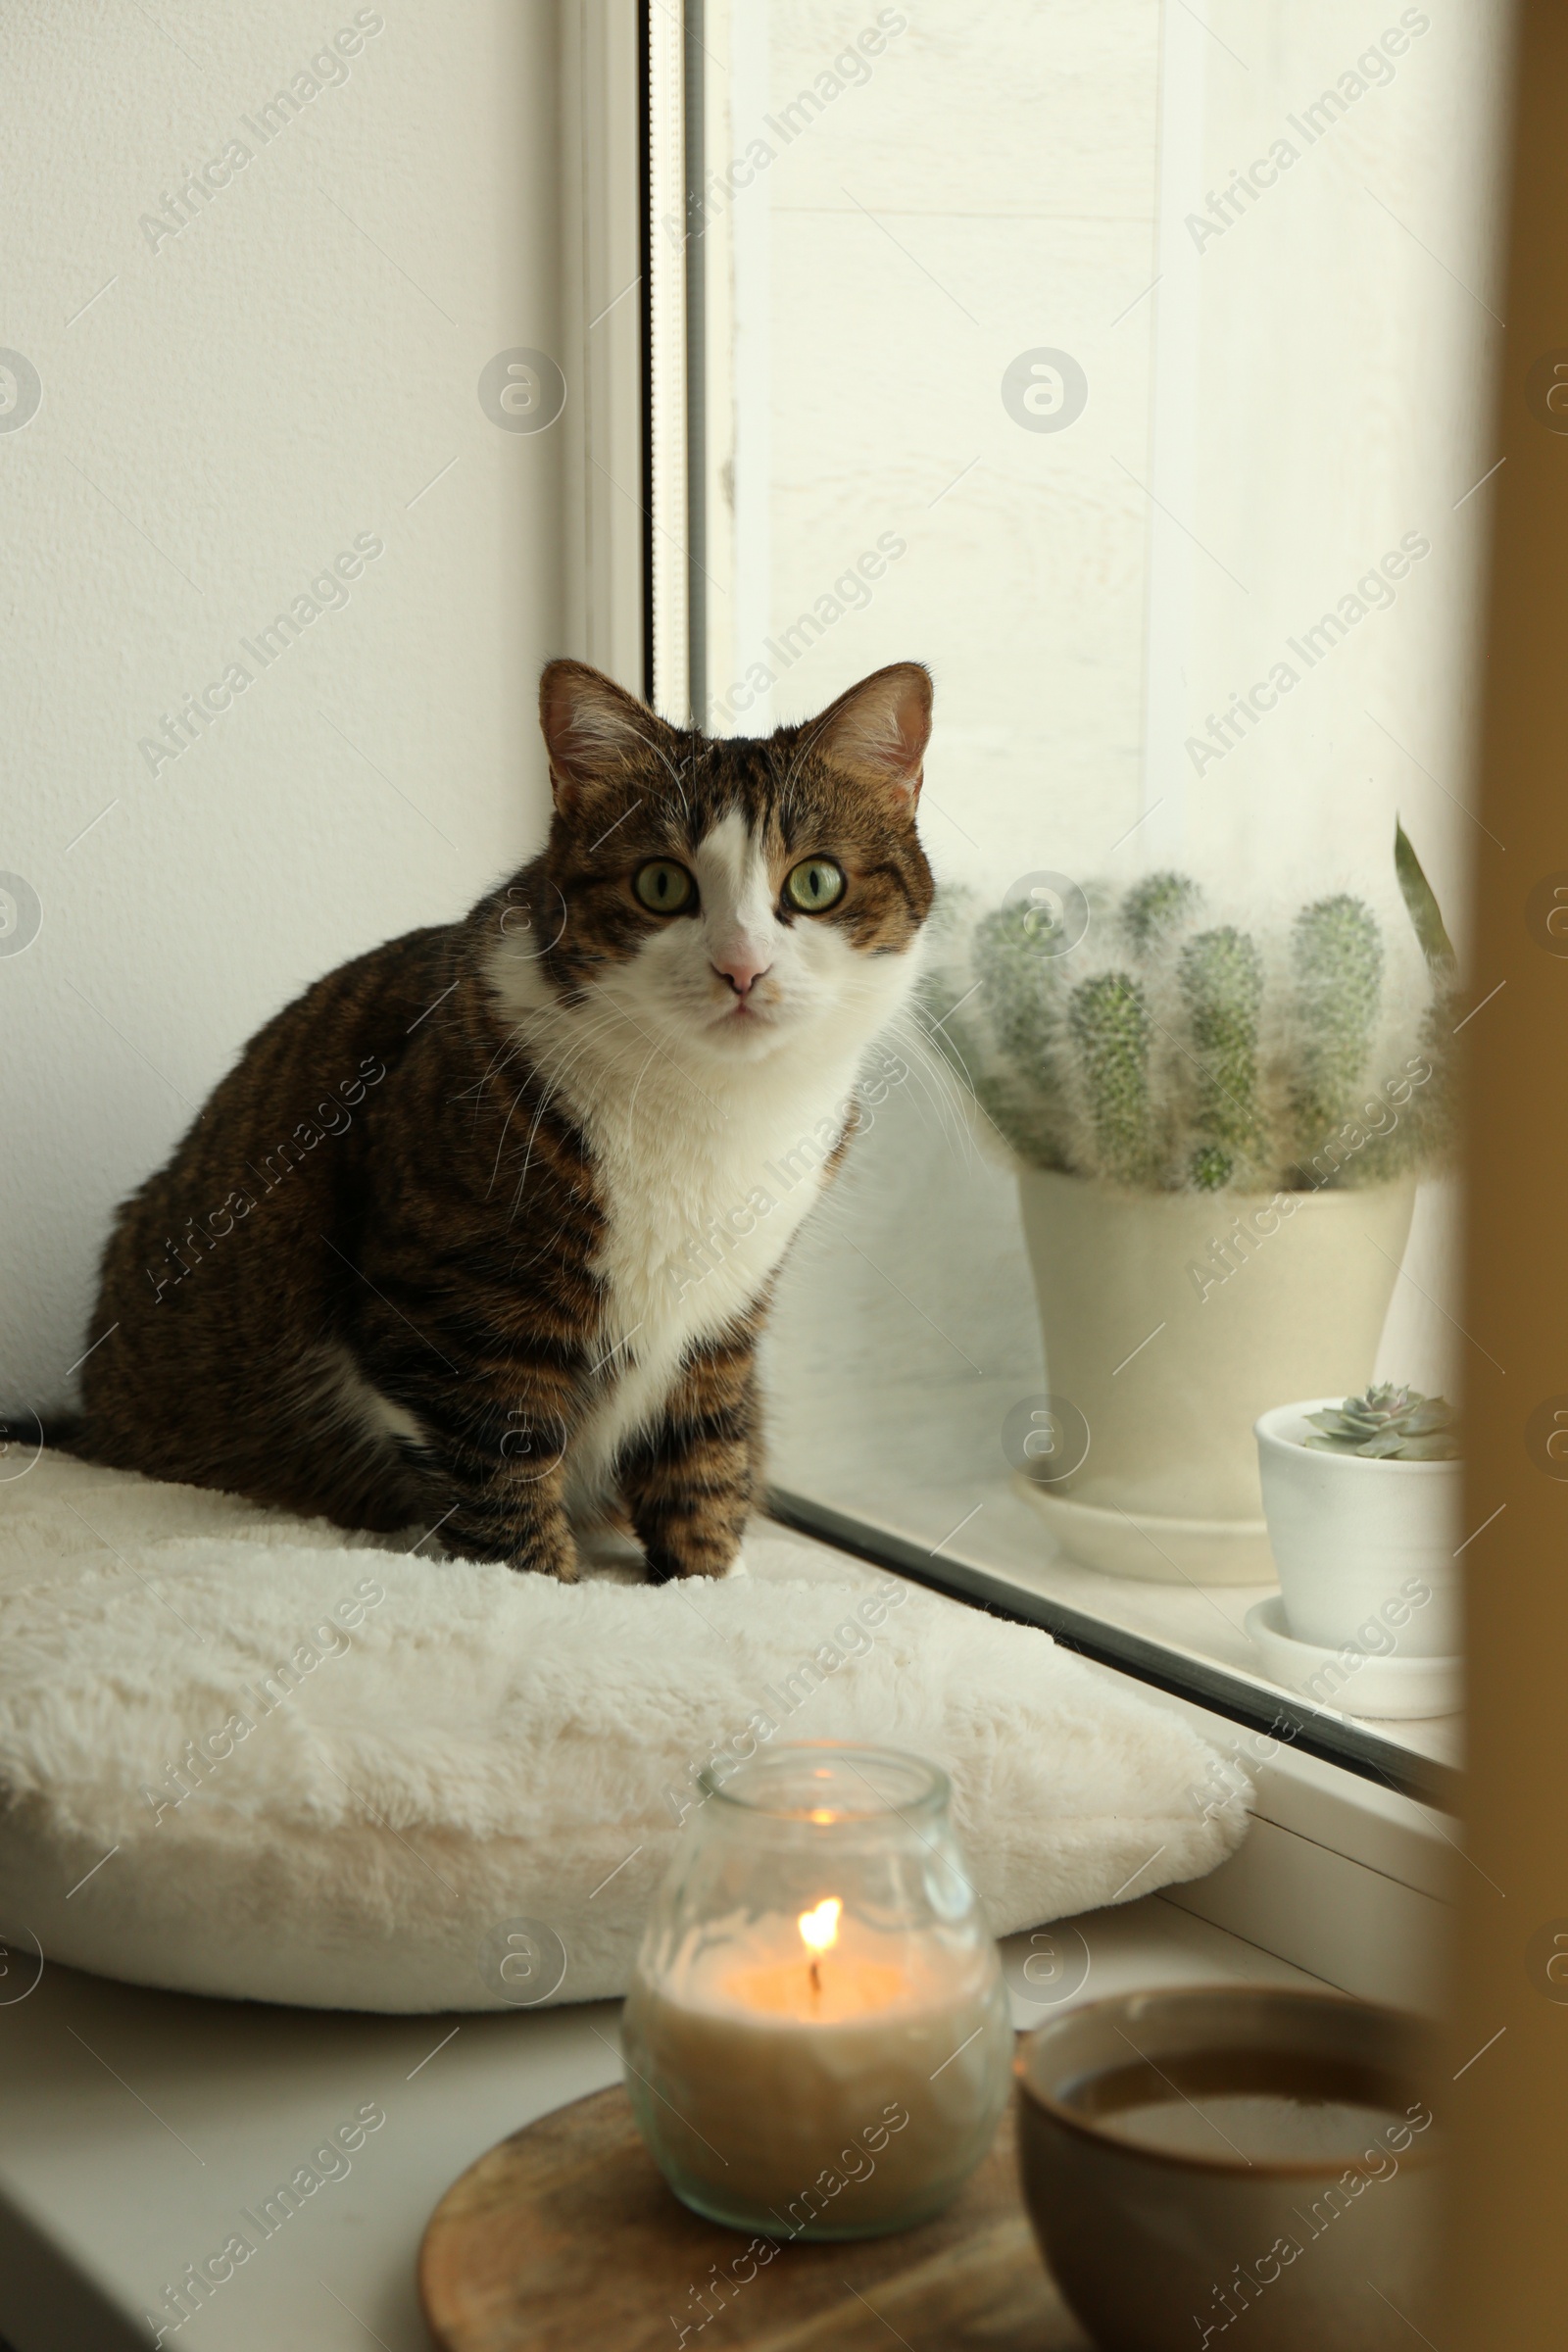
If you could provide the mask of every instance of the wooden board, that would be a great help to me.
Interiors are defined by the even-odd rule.
[[[894,2236],[837,2244],[784,2243],[762,2268],[746,2254],[750,2239],[692,2215],[669,2191],[642,2143],[624,2090],[616,2084],[543,2118],[491,2149],[449,2189],[428,2224],[419,2259],[419,2288],[427,2321],[442,2352],[722,2352],[744,2345],[761,2352],[890,2352],[900,2342],[918,2352],[1092,2352],[1043,2268],[1018,2192],[1010,2109],[990,2155],[950,2212],[920,2229]]]

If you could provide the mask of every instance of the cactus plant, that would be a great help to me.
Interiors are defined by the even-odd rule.
[[[976,925],[973,948],[975,971],[996,1009],[999,1042],[1022,1069],[1047,1086],[1054,1078],[1053,1036],[1059,1023],[1061,961],[1049,952],[1050,938],[1029,906],[1012,906],[996,910]]]
[[[1049,935],[1028,906],[997,908],[974,927],[971,956],[980,991],[995,1013],[997,1039],[1012,1076],[996,1073],[985,1105],[1003,1133],[1014,1140],[1027,1157],[1055,1165],[1065,1151],[1061,1106],[1066,1087],[1060,1048],[1064,1015],[1063,962],[1052,953]],[[951,1054],[959,1051],[958,1037],[941,1033],[938,1040]]]
[[[1189,1180],[1200,1190],[1216,1191],[1231,1183],[1241,1162],[1245,1171],[1258,1163],[1263,1144],[1263,1124],[1258,1098],[1258,1037],[1264,986],[1263,961],[1253,940],[1231,925],[1200,933],[1183,948],[1178,964],[1179,986],[1188,1010],[1196,1054],[1197,1124],[1202,1135],[1189,1155]]]
[[[1006,906],[972,920],[948,907],[948,955],[928,988],[937,1038],[1006,1143],[1027,1163],[1143,1189],[1267,1192],[1374,1184],[1442,1163],[1450,1147],[1456,963],[1437,904],[1402,827],[1396,835],[1396,874],[1427,965],[1419,1004],[1407,1002],[1416,958],[1391,961],[1375,915],[1358,897],[1335,893],[1301,908],[1283,934],[1225,919],[1189,876],[1160,870],[1118,894],[1100,884],[1086,886],[1093,916],[1087,936],[1066,936],[1029,905]]]
[[[1121,924],[1129,940],[1139,955],[1150,955],[1163,938],[1178,928],[1201,905],[1201,892],[1192,879],[1175,871],[1163,870],[1146,876],[1128,890],[1121,904]]]
[[[1384,956],[1375,918],[1360,901],[1344,894],[1317,902],[1297,915],[1292,941],[1298,1039],[1292,1093],[1298,1131],[1298,1164],[1304,1168],[1351,1113],[1368,1060],[1380,1001]]]
[[[1444,1398],[1428,1396],[1407,1387],[1381,1384],[1370,1387],[1362,1396],[1346,1398],[1342,1405],[1306,1416],[1315,1434],[1301,1441],[1307,1448],[1358,1455],[1363,1458],[1404,1461],[1453,1460],[1459,1457],[1456,1409]]]
[[[1118,969],[1082,981],[1069,998],[1067,1027],[1078,1056],[1101,1163],[1111,1179],[1134,1185],[1147,1181],[1152,1153],[1149,1075],[1151,1027],[1145,992],[1137,981]]]

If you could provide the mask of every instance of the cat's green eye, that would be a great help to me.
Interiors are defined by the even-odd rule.
[[[651,911],[662,915],[671,915],[689,908],[696,897],[696,886],[692,875],[681,865],[671,860],[656,859],[641,865],[633,879],[634,892],[640,903]]]
[[[845,875],[837,863],[827,858],[812,858],[793,868],[785,880],[784,895],[791,906],[808,913],[819,913],[832,907],[843,896],[847,886]]]

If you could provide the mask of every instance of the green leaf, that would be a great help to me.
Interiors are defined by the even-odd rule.
[[[1402,1416],[1402,1424],[1408,1435],[1413,1437],[1424,1436],[1450,1428],[1456,1419],[1455,1410],[1444,1397],[1423,1397]]]
[[[1429,965],[1449,974],[1455,969],[1457,960],[1437,901],[1410,841],[1396,817],[1395,848],[1395,862],[1398,882],[1413,927]]]

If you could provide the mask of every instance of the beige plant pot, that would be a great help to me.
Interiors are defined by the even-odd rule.
[[[1081,1433],[1078,1444],[1020,1467],[1017,1483],[1049,1519],[1064,1548],[1086,1565],[1141,1579],[1243,1584],[1274,1581],[1251,1426],[1270,1407],[1302,1396],[1350,1395],[1368,1384],[1413,1212],[1415,1179],[1363,1190],[1258,1196],[1127,1193],[1058,1172],[1019,1170],[1023,1225],[1039,1298],[1051,1396],[1072,1409],[1057,1417]]]

